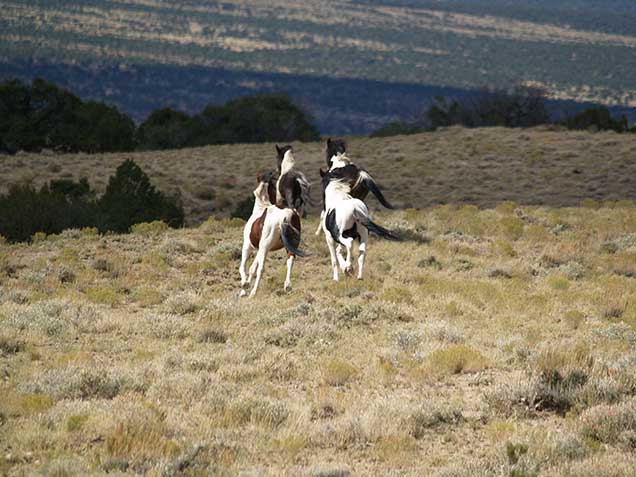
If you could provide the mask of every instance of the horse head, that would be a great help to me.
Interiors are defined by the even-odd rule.
[[[338,155],[342,155],[346,153],[346,144],[344,140],[340,139],[334,139],[328,138],[326,148],[326,162],[329,169],[332,164],[332,158]]]
[[[282,163],[284,159],[287,152],[289,151],[293,152],[292,146],[290,145],[280,146],[277,144],[274,146],[276,147],[277,155],[277,168],[280,173],[282,168]]]

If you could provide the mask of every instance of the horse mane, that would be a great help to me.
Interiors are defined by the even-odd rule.
[[[325,188],[325,195],[328,189],[330,189],[332,193],[345,196],[345,199],[351,198],[351,188],[350,184],[343,179],[336,179],[329,181]]]

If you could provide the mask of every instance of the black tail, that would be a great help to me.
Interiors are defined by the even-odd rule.
[[[359,222],[367,228],[371,232],[377,235],[382,238],[393,241],[401,241],[402,239],[398,236],[389,230],[377,224],[372,221],[367,217],[358,217]]]
[[[287,222],[283,222],[281,225],[281,238],[284,246],[287,251],[299,257],[306,257],[307,253],[303,252],[293,245],[293,242],[300,243],[300,233],[297,229]]]
[[[368,173],[364,173],[364,177],[363,182],[365,186],[369,189],[383,206],[389,209],[395,209],[386,199],[374,180]]]

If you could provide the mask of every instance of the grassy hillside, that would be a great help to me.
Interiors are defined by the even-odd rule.
[[[636,199],[636,160],[636,135],[607,133],[572,132],[542,128],[519,130],[497,128],[471,129],[453,128],[432,133],[386,138],[350,138],[349,143],[350,157],[371,172],[384,189],[389,200],[400,208],[413,207],[420,208],[442,203],[466,203],[490,208],[506,199],[523,204],[544,204],[554,206],[577,205],[584,199],[607,200]],[[152,181],[162,190],[182,195],[189,224],[200,223],[211,215],[228,216],[238,202],[251,194],[254,187],[256,174],[276,167],[274,144],[216,146],[175,151],[92,155],[49,155],[23,154],[0,160],[0,191],[4,191],[12,183],[29,180],[39,185],[53,178],[86,177],[99,192],[103,192],[109,177],[124,159],[133,158],[149,175]],[[324,143],[298,143],[294,145],[299,166],[314,184],[312,196],[320,207],[319,168],[324,166]]]
[[[269,258],[261,291],[254,301],[237,299],[241,222],[208,220],[198,228],[173,231],[147,225],[131,235],[98,237],[89,231],[71,231],[27,245],[0,246],[0,475],[297,475],[320,476],[376,475],[511,476],[624,476],[633,474],[636,425],[636,301],[636,206],[625,202],[601,208],[518,207],[508,202],[488,210],[446,206],[376,215],[379,222],[402,231],[410,240],[401,244],[371,240],[364,281],[332,283],[325,239],[305,233],[306,248],[314,255],[297,263],[291,292],[283,293],[284,254],[277,252]],[[315,229],[315,218],[303,224],[306,231]]]
[[[157,64],[210,66],[224,69],[358,78],[470,89],[487,85],[508,87],[517,81],[543,85],[553,97],[603,102],[607,104],[636,105],[636,93],[631,77],[636,65],[636,11],[630,1],[601,1],[533,2],[445,0],[411,1],[388,0],[308,2],[245,0],[229,0],[222,3],[131,0],[49,1],[31,0],[27,1],[4,1],[0,21],[0,58],[11,62],[31,58],[39,61],[102,64]]]

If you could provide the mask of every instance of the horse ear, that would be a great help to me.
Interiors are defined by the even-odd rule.
[[[257,177],[257,183],[259,183],[263,181],[263,177],[261,173],[257,174],[256,179]]]
[[[327,140],[327,145],[330,145],[332,141],[333,140],[329,137]]]
[[[320,176],[323,177],[324,177],[326,173],[325,172],[321,167],[320,170]]]
[[[279,145],[277,144],[275,145],[277,153],[280,153],[281,151],[281,149]]]

